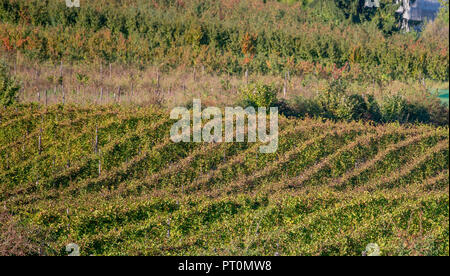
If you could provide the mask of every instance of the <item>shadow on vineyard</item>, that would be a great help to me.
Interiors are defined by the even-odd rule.
[[[0,1],[0,255],[143,255],[210,256],[449,255],[449,106],[441,102],[448,88],[448,1],[443,1],[434,22],[407,22],[401,20],[396,1],[381,0],[378,8],[369,8],[361,1],[166,0],[82,1],[79,8],[69,7],[59,0],[37,1]],[[212,106],[222,113],[228,107],[278,107],[278,150],[273,153],[260,153],[261,140],[250,141],[250,115],[244,118],[244,142],[173,142],[171,131],[177,120],[171,117],[171,111],[180,106],[191,119],[196,111],[192,99],[200,99],[204,110]],[[195,122],[188,122],[188,133],[194,132]],[[200,128],[209,121],[200,115]],[[404,28],[406,23],[414,24],[409,32]]]

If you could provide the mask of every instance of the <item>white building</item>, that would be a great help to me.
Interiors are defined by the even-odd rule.
[[[408,31],[411,25],[416,24],[420,22],[424,22],[426,20],[434,20],[439,12],[440,6],[440,2],[437,0],[395,0],[396,3],[401,5],[400,6],[396,13],[400,13],[402,18],[402,29]],[[365,0],[365,6],[369,8],[378,7],[380,6],[379,0]]]

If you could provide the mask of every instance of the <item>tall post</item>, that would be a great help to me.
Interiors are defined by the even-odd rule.
[[[167,237],[169,240],[170,236],[170,232],[171,222],[170,217],[167,221],[168,230],[167,233]]]
[[[101,160],[100,155],[101,157],[101,152],[99,149],[98,153],[99,157],[98,164],[98,174],[100,177],[102,169],[101,163]]]
[[[94,150],[95,154],[99,153],[98,152],[98,126],[96,126],[95,135]]]
[[[101,173],[101,169],[102,171],[101,165],[101,161],[99,158],[98,165],[98,174],[100,177]]]
[[[61,85],[62,94],[63,100],[62,104],[65,105],[65,94],[64,85]]]
[[[248,68],[246,68],[245,75],[246,82],[248,85]]]
[[[42,149],[42,128],[40,128],[40,131],[38,141],[38,152],[40,156]]]

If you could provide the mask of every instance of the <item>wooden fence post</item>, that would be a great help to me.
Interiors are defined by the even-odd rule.
[[[99,158],[98,165],[98,174],[100,177],[102,169],[101,163],[101,159],[100,156],[101,158],[101,152],[99,148],[98,154]]]
[[[65,94],[64,85],[61,85],[62,94],[63,100],[62,104],[65,105]]]
[[[95,154],[99,153],[98,152],[98,126],[97,124],[95,131],[95,135],[94,150]]]
[[[40,156],[42,149],[42,128],[40,128],[39,136],[38,141],[38,152]]]
[[[167,238],[170,238],[170,232],[171,228],[170,230],[171,224],[171,222],[170,217],[167,221],[168,229],[167,234]]]

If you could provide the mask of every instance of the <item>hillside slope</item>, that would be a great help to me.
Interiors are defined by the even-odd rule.
[[[27,106],[19,108],[1,109],[0,114],[0,204],[14,220],[27,229],[29,243],[38,245],[42,249],[31,254],[66,255],[65,246],[73,242],[79,245],[81,255],[200,255],[251,255],[255,254],[270,255],[360,255],[368,243],[378,243],[383,255],[420,254],[449,255],[449,132],[447,127],[386,125],[376,126],[360,123],[337,123],[312,119],[280,119],[279,149],[276,154],[258,154],[258,144],[236,143],[172,143],[169,138],[170,121],[167,115],[151,108],[128,108],[112,107],[82,108],[54,106],[48,109]]]

